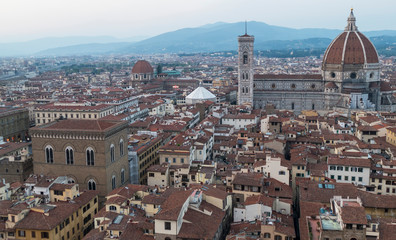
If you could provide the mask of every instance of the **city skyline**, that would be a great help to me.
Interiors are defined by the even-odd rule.
[[[384,0],[377,1],[376,10],[372,9],[372,2],[366,1],[343,1],[319,2],[312,0],[295,1],[287,0],[273,2],[253,0],[248,3],[240,0],[227,1],[223,0],[184,1],[178,0],[163,1],[153,0],[139,2],[122,0],[118,1],[90,1],[78,2],[73,0],[64,2],[43,0],[33,1],[13,1],[7,0],[0,3],[0,42],[18,42],[47,37],[86,36],[111,36],[122,39],[131,39],[137,37],[149,37],[183,28],[191,28],[218,22],[260,21],[272,25],[294,28],[319,28],[342,29],[351,7],[355,8],[355,15],[358,20],[358,25],[362,31],[381,30],[396,30],[394,23],[396,18],[392,13],[396,3],[390,3]]]

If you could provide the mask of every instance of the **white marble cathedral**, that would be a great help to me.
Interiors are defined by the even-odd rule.
[[[304,110],[358,109],[371,110],[395,111],[396,102],[388,83],[380,81],[380,65],[377,51],[369,39],[360,32],[355,24],[356,20],[351,9],[345,30],[333,40],[325,52],[322,65],[322,74],[312,75],[294,75],[254,74],[254,36],[246,34],[238,37],[239,49],[238,96],[239,104],[249,104],[256,108],[264,108],[268,104],[272,104],[278,109],[287,109],[299,111]]]

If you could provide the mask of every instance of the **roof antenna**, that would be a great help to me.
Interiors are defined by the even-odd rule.
[[[247,35],[247,21],[245,19],[245,35]]]

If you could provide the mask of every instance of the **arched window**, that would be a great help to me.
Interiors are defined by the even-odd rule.
[[[248,62],[248,56],[247,52],[244,52],[243,55],[243,64],[247,64]]]
[[[271,234],[269,233],[264,233],[264,238],[271,238]]]
[[[110,152],[111,162],[114,162],[115,160],[115,149],[113,143],[110,147]]]
[[[282,240],[282,236],[278,235],[276,235],[275,238],[275,240]]]
[[[96,184],[95,180],[91,179],[88,181],[88,190],[96,190]]]
[[[249,77],[248,73],[246,73],[245,78],[248,79]]]
[[[124,154],[124,142],[122,138],[119,143],[120,156],[123,156]]]
[[[247,86],[245,92],[248,93],[249,93],[249,88]]]
[[[109,205],[109,210],[112,211],[116,211],[117,210],[116,206],[111,205],[110,207]]]
[[[45,151],[46,163],[53,163],[54,159],[53,152],[53,148],[50,146],[46,146]]]
[[[113,174],[112,178],[111,182],[112,180],[112,189],[113,191],[116,187],[116,178]]]
[[[89,146],[86,150],[86,161],[88,166],[94,166],[95,164],[95,159],[94,150],[90,147]]]
[[[246,88],[242,87],[242,93],[245,93],[245,89]]]
[[[124,184],[125,182],[125,171],[123,168],[121,171],[121,184]]]
[[[65,153],[66,163],[67,165],[74,164],[74,152],[73,148],[69,146],[69,147],[66,148]]]

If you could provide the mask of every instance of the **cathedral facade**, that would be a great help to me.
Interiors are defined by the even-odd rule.
[[[296,75],[254,74],[253,54],[254,36],[246,34],[238,37],[239,52],[238,73],[238,96],[239,104],[249,104],[258,109],[264,108],[269,104],[273,105],[278,109],[287,109],[299,111],[304,110],[358,109],[367,110],[374,110],[393,111],[394,102],[392,92],[381,92],[380,69],[379,57],[374,46],[368,38],[358,31],[353,11],[351,10],[345,30],[333,40],[325,52],[322,64],[322,74]]]

